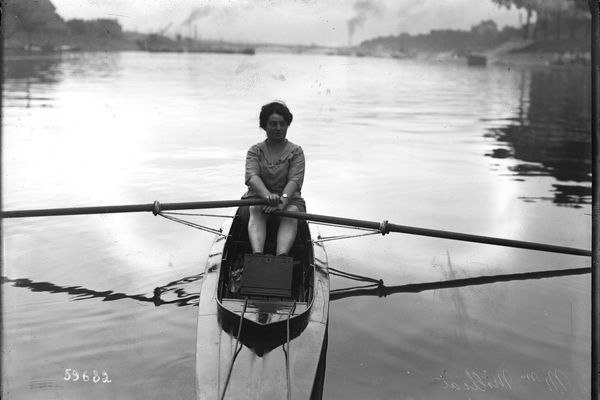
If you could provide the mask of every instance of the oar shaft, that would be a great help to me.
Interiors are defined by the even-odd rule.
[[[542,251],[585,256],[591,256],[591,251],[587,250],[546,244],[540,243],[500,238],[453,232],[421,228],[401,225],[389,224],[390,231],[411,234],[456,240],[465,241],[502,246]]]
[[[24,210],[2,211],[2,218],[40,217],[49,216],[60,216],[75,215],[94,214],[117,213],[146,212],[152,212],[156,211],[156,203],[142,204],[103,206],[46,209]],[[261,199],[244,199],[240,200],[230,200],[174,203],[166,203],[158,205],[160,211],[186,210],[193,209],[202,209],[223,208],[256,205],[266,205],[268,201]]]
[[[385,223],[313,214],[284,211],[278,211],[273,214],[282,216],[295,218],[310,221],[334,224],[353,227],[358,227],[370,229],[379,230],[383,227],[390,232],[395,232],[440,238],[473,242],[518,248],[565,254],[587,256],[591,256],[591,251],[587,250],[539,243],[514,240],[483,236],[454,232],[400,225],[383,222]]]

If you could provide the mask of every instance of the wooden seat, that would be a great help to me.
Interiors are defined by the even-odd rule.
[[[277,297],[292,298],[293,260],[291,257],[248,254],[247,253],[244,257],[244,264],[240,290],[241,295],[253,295]]]

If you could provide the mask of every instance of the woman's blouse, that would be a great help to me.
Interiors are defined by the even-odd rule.
[[[248,192],[243,196],[246,197],[257,195],[249,185],[250,179],[254,176],[259,176],[266,187],[272,193],[282,194],[284,188],[288,182],[293,181],[297,183],[297,191],[290,197],[302,197],[300,193],[304,178],[305,168],[305,160],[303,151],[301,147],[287,140],[279,158],[273,159],[270,153],[265,140],[250,147],[246,157],[245,182],[248,187]]]

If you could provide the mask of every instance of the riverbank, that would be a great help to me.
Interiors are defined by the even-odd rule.
[[[505,65],[538,67],[555,66],[589,66],[591,62],[589,46],[585,48],[585,43],[573,43],[567,40],[556,42],[537,42],[530,40],[512,40],[492,49],[475,54],[486,59],[486,65]],[[256,52],[272,52],[302,54],[320,54],[359,57],[394,58],[398,59],[407,58],[436,62],[466,62],[466,55],[453,52],[404,52],[390,51],[380,48],[372,49],[360,47],[342,47],[338,48],[315,46],[281,45],[271,45],[263,44],[242,46],[238,44],[221,42],[194,42],[188,47],[188,52],[214,52],[255,54],[247,49],[256,49]],[[132,32],[125,32],[122,38],[109,37],[101,40],[78,36],[47,37],[45,42],[36,41],[34,45],[28,47],[25,36],[12,38],[4,43],[4,56],[9,58],[16,57],[35,57],[73,52],[109,52],[132,51],[161,51],[160,49],[146,48],[140,45],[148,35]],[[181,47],[180,52],[186,51]]]
[[[576,65],[587,66],[591,65],[590,46],[589,42],[565,38],[549,41],[517,40],[506,43],[485,53],[491,64],[534,66],[541,66]]]

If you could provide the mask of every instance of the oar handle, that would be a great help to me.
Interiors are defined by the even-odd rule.
[[[162,203],[156,202],[148,204],[117,205],[111,206],[76,207],[64,208],[24,210],[1,211],[1,218],[11,218],[34,217],[57,216],[94,214],[120,213],[143,212],[154,212],[179,210],[223,208],[259,205],[267,205],[267,200],[263,199],[243,199],[239,200],[226,200],[191,202],[169,203]]]
[[[295,218],[310,221],[341,225],[345,226],[366,228],[368,229],[379,230],[384,234],[390,232],[394,232],[463,241],[497,245],[501,246],[534,250],[574,255],[587,256],[591,256],[592,252],[588,250],[530,242],[469,234],[400,225],[389,223],[387,221],[377,222],[321,215],[305,213],[285,211],[277,211],[272,213],[281,216]]]

